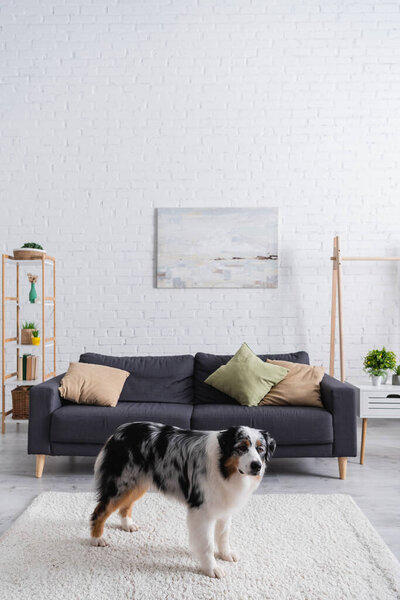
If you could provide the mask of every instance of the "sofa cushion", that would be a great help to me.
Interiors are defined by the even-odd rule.
[[[138,421],[152,421],[186,428],[190,428],[190,420],[193,409],[192,405],[166,403],[136,402],[132,403],[123,402],[114,407],[105,407],[69,404],[63,406],[55,411],[52,416],[50,432],[51,442],[59,442],[97,444],[103,444],[109,436],[113,434],[117,427],[121,424]]]
[[[67,373],[63,377],[60,383],[59,391],[61,397],[79,404],[84,404],[104,406],[116,406],[129,372],[104,365],[77,363],[70,363]]]
[[[324,375],[325,367],[306,365],[284,361],[272,361],[267,358],[267,363],[276,365],[286,367],[289,371],[286,377],[269,391],[259,404],[262,405],[288,405],[313,406],[323,408],[320,391],[320,384]]]
[[[194,357],[190,355],[152,357],[154,356],[136,357],[116,357],[92,353],[85,353],[80,356],[80,362],[94,364],[104,365],[128,371],[132,374],[127,378],[118,402],[144,402],[193,404],[193,385]]]
[[[202,353],[196,353],[194,360],[194,404],[207,404],[215,402],[217,404],[237,404],[236,400],[204,383],[208,376],[215,371],[221,366],[226,364],[231,359],[233,355],[218,355]],[[303,351],[292,353],[271,355],[267,354],[258,355],[260,359],[264,360],[268,359],[277,360],[283,360],[305,364],[309,364],[309,357],[307,353]]]
[[[234,426],[244,425],[268,431],[275,439],[278,445],[300,445],[329,444],[333,443],[333,431],[332,416],[330,412],[322,408],[290,406],[265,406],[249,407],[237,405],[233,406],[208,404],[210,405],[194,405],[191,423],[192,429],[205,430],[219,430]]]
[[[286,368],[272,365],[259,359],[244,342],[233,358],[229,360],[226,364],[221,366],[206,379],[205,383],[222,392],[232,397],[242,405],[249,406],[257,406],[260,402],[271,389],[274,386],[283,380],[290,371]]]

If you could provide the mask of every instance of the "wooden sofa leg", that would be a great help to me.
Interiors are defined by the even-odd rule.
[[[36,455],[36,470],[35,474],[37,478],[41,478],[42,476],[43,471],[45,462],[46,455]]]
[[[340,457],[338,458],[339,468],[339,473],[341,481],[346,479],[347,467],[347,457]]]

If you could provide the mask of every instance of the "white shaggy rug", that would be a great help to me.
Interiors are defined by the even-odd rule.
[[[233,519],[232,544],[240,554],[240,563],[223,563],[227,577],[220,580],[210,579],[200,573],[188,550],[184,507],[155,493],[146,495],[134,508],[134,520],[142,526],[137,533],[128,533],[118,528],[119,518],[114,514],[106,524],[105,535],[110,547],[100,548],[89,546],[89,516],[95,505],[93,494],[46,493],[40,495],[0,540],[0,598],[6,600],[74,599],[141,600],[202,600],[221,599],[299,600],[400,599],[400,565],[349,495],[258,495]]]

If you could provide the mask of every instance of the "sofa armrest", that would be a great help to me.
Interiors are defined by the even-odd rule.
[[[50,437],[50,432],[51,414],[58,408],[62,406],[58,389],[60,382],[65,373],[34,386],[30,391],[28,437],[28,454],[43,454],[47,455],[51,454]]]
[[[324,375],[320,385],[321,399],[324,406],[332,415],[334,435],[333,452],[333,456],[342,457],[357,456],[357,397],[358,389],[351,384],[342,382],[328,375]]]

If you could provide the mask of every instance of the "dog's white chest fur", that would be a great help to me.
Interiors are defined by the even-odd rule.
[[[207,445],[207,451],[209,459],[208,468],[208,475],[206,485],[207,504],[215,517],[226,516],[240,508],[245,504],[251,495],[258,487],[262,478],[263,472],[256,476],[243,475],[238,472],[236,472],[226,479],[223,479],[216,459],[219,451],[217,433],[211,433]]]

